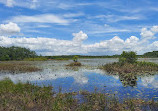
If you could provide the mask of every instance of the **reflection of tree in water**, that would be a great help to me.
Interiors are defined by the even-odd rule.
[[[119,78],[125,88],[127,86],[132,86],[132,87],[137,85],[137,77],[133,74],[126,74],[124,75],[119,75]]]

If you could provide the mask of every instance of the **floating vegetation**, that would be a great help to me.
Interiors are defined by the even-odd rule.
[[[41,87],[29,84],[30,83],[21,84],[23,83],[14,84],[11,80],[7,79],[6,80],[0,81],[0,111],[8,110],[25,111],[37,111],[35,110],[42,111],[106,111],[134,111],[147,110],[154,111],[158,110],[158,102],[153,99],[149,101],[145,101],[141,99],[137,98],[129,99],[124,99],[124,101],[122,97],[123,102],[120,102],[117,97],[113,94],[104,93],[100,93],[96,91],[91,93],[87,91],[74,92],[70,93],[61,93],[61,91],[57,94],[51,90],[54,88],[50,86],[45,86]],[[79,102],[79,99],[75,97],[77,95],[81,95],[82,102]]]
[[[1,72],[10,73],[18,73],[33,72],[39,71],[42,70],[28,63],[20,62],[2,62],[4,63],[0,63],[0,70]]]

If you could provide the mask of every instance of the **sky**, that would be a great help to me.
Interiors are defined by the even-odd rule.
[[[134,51],[138,54],[143,54],[147,52],[154,51],[158,51],[158,0],[0,0],[0,46],[8,47],[12,46],[16,46],[25,47],[37,52],[37,54],[48,55],[109,55],[120,54],[124,51]]]

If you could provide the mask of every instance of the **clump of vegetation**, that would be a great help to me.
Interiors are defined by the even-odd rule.
[[[12,46],[13,47],[0,47],[0,53],[1,51],[0,56],[0,61],[16,60],[23,60],[25,58],[32,58],[37,57],[37,53],[36,55],[35,51],[30,51],[30,49],[20,47],[16,47]]]
[[[11,63],[0,63],[0,71],[2,72],[17,73],[33,72],[39,71],[42,70],[36,67],[31,65],[32,64],[25,63],[21,63],[13,62]]]
[[[81,66],[83,65],[79,62],[78,61],[78,56],[74,56],[73,59],[74,62],[71,63],[66,66]]]
[[[116,98],[114,94],[100,93],[96,91],[92,93],[86,91],[82,91],[77,93],[74,92],[70,93],[63,93],[63,94],[59,92],[58,94],[54,95],[56,93],[52,91],[52,87],[50,86],[45,86],[41,87],[29,84],[30,83],[22,84],[23,83],[14,84],[11,80],[5,79],[7,80],[0,81],[0,111],[8,110],[7,111],[11,110],[22,111],[37,111],[35,110],[42,111],[106,111],[131,111],[150,110],[154,110],[158,109],[158,101],[151,100],[149,101],[145,101],[141,99],[124,99],[124,101],[123,102],[119,102],[118,98]],[[84,102],[79,102],[77,98],[75,98],[75,94],[80,94],[83,101]]]
[[[137,57],[136,52],[132,52],[134,51],[127,52],[123,51],[119,59],[119,63],[123,64],[126,63],[132,63],[130,64],[136,63],[137,59]]]
[[[83,65],[79,62],[73,62],[67,65],[68,66],[79,66]]]
[[[78,56],[74,56],[73,59],[74,62],[78,62]]]
[[[149,62],[141,62],[137,61],[137,58],[136,53],[131,51],[132,52],[126,52],[124,50],[119,59],[119,62],[115,62],[110,64],[103,65],[105,66],[101,67],[109,73],[116,74],[125,74],[129,73],[138,74],[138,75],[144,73],[144,74],[153,72],[157,72],[158,70],[158,64],[153,63]]]

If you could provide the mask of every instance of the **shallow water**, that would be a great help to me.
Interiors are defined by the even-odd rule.
[[[27,73],[15,74],[11,74],[1,73],[0,76],[0,80],[2,80],[5,78],[9,78],[14,82],[16,83],[20,81],[24,83],[28,81],[28,82],[42,86],[43,85],[51,85],[55,88],[52,89],[57,92],[59,91],[59,87],[63,88],[62,89],[62,92],[68,92],[86,90],[92,92],[94,92],[97,88],[97,91],[105,93],[111,93],[116,94],[117,97],[122,98],[133,97],[137,97],[145,99],[150,99],[154,97],[154,99],[158,99],[158,75],[139,77],[134,77],[129,81],[124,81],[124,78],[118,76],[114,76],[108,75],[105,71],[98,69],[98,66],[118,61],[118,59],[112,59],[109,58],[105,59],[81,59],[79,60],[84,66],[76,68],[66,67],[65,65],[71,62],[72,62],[72,60],[66,61],[46,61],[32,62],[32,64],[34,64],[38,67],[42,68],[44,70],[40,72]],[[158,59],[138,59],[140,60],[153,62],[158,63]]]

